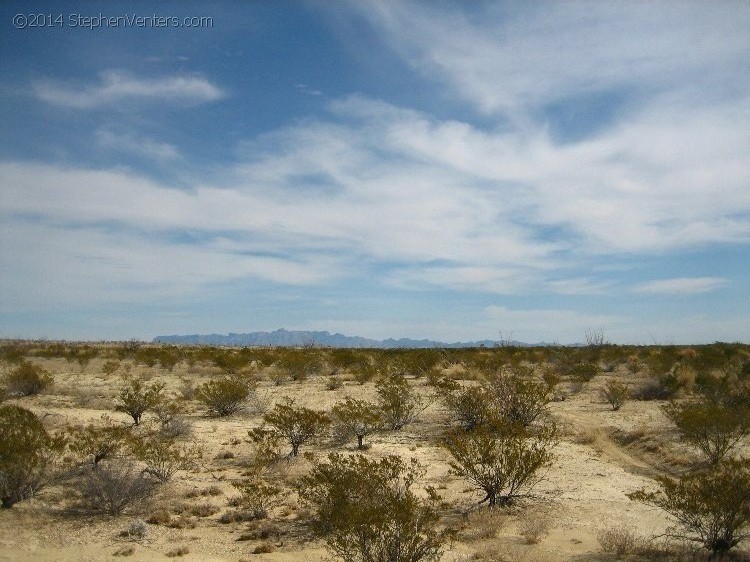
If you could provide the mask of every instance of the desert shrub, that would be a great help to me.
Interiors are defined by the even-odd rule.
[[[90,510],[115,515],[122,513],[129,506],[141,504],[153,494],[155,488],[153,483],[132,462],[120,462],[116,463],[103,463],[95,468],[92,467],[86,470],[79,485],[84,507]]]
[[[70,450],[78,456],[92,461],[94,468],[103,460],[112,458],[125,448],[128,441],[129,435],[127,428],[115,425],[108,416],[102,415],[102,424],[98,425],[90,424],[84,427],[72,429],[70,433],[69,444]]]
[[[281,357],[278,358],[274,364],[275,371],[285,377],[293,381],[302,381],[319,372],[322,368],[322,363],[320,357],[308,350],[304,351],[294,350],[285,350]]]
[[[119,369],[120,365],[120,361],[111,360],[106,361],[102,367],[102,371],[105,375],[109,376],[115,373]]]
[[[165,437],[174,439],[176,438],[189,436],[192,432],[192,426],[189,420],[183,415],[184,403],[176,400],[161,400],[155,406],[153,410],[159,423],[159,431]]]
[[[146,522],[137,518],[136,520],[132,521],[128,526],[119,533],[119,536],[129,538],[133,540],[141,540],[145,538],[148,533],[148,528]]]
[[[553,517],[548,513],[542,513],[529,511],[525,511],[520,515],[518,531],[526,544],[537,544],[550,533],[553,523]]]
[[[671,533],[681,538],[698,543],[714,555],[721,555],[736,547],[739,543],[750,536],[750,459],[743,460],[726,460],[708,470],[689,474],[676,481],[666,477],[656,477],[661,489],[657,492],[638,491],[628,495],[631,499],[664,509],[677,520],[678,527]]]
[[[239,499],[235,503],[250,514],[253,519],[261,519],[267,517],[270,509],[279,504],[282,490],[279,486],[274,485],[260,478],[257,473],[250,478],[243,481],[234,483],[234,486],[240,493]]]
[[[158,350],[157,356],[159,363],[163,369],[165,369],[171,372],[179,361],[180,361],[181,357],[179,349],[172,347],[165,347]]]
[[[597,539],[603,552],[621,556],[637,554],[645,550],[645,540],[629,529],[625,528],[613,528],[600,530],[597,534]]]
[[[616,380],[609,380],[602,390],[602,396],[610,405],[613,411],[616,411],[620,409],[627,399],[629,395],[628,387],[624,384]]]
[[[249,441],[255,445],[252,462],[253,467],[257,470],[267,470],[275,467],[282,458],[282,454],[281,449],[285,436],[275,428],[260,427],[248,430]]]
[[[207,359],[211,359],[215,366],[219,368],[224,372],[230,375],[238,374],[248,366],[251,360],[249,356],[234,351],[222,350],[218,350],[214,348],[205,348],[202,355]]]
[[[645,401],[656,400],[669,400],[674,398],[680,390],[681,386],[679,380],[675,375],[669,373],[657,378],[651,378],[635,388],[632,392],[632,397],[637,400]]]
[[[161,399],[161,393],[164,387],[163,383],[154,383],[148,386],[142,378],[134,378],[125,386],[120,391],[115,407],[116,411],[124,412],[131,416],[134,422],[134,425],[138,426],[144,413],[158,404]]]
[[[365,401],[355,399],[348,397],[342,402],[337,403],[331,410],[331,414],[334,421],[334,433],[344,439],[356,437],[359,449],[363,449],[363,441],[366,436],[371,434],[379,429],[381,424],[381,416],[378,407]]]
[[[396,350],[391,357],[389,369],[392,374],[396,374],[404,376],[412,376],[416,378],[429,375],[436,368],[440,358],[439,354],[435,350],[429,349]]]
[[[445,379],[436,383],[437,392],[453,419],[465,430],[471,430],[478,426],[484,425],[492,414],[492,397],[489,391],[483,386],[473,386],[463,387],[454,381]]]
[[[0,359],[8,362],[12,364],[20,364],[27,353],[27,348],[22,343],[10,342],[8,343],[3,343],[0,347]]]
[[[378,460],[369,460],[361,455],[349,456],[330,454],[326,463],[315,462],[311,473],[301,479],[300,497],[315,513],[311,523],[312,530],[324,539],[330,551],[341,559],[356,562],[387,560],[420,562],[439,559],[447,538],[446,533],[437,531],[439,516],[437,509],[438,496],[431,488],[427,488],[427,498],[421,498],[411,489],[423,473],[415,461],[409,465],[395,455]]]
[[[220,416],[227,416],[236,413],[245,407],[255,388],[255,380],[248,376],[235,375],[207,382],[197,388],[195,394],[196,399],[202,403],[214,414]]]
[[[552,423],[536,429],[533,433],[519,425],[506,427],[499,431],[497,427],[493,428],[481,427],[469,432],[461,430],[454,430],[448,433],[442,443],[454,458],[450,465],[454,474],[467,480],[486,495],[479,503],[488,502],[490,509],[497,504],[507,505],[525,489],[530,489],[543,478],[541,470],[551,465],[554,456],[552,450],[557,441],[557,429]]]
[[[64,440],[60,437],[53,437],[49,435],[36,415],[27,409],[13,405],[0,406],[0,502],[3,508],[10,508],[17,502],[30,498],[46,484],[55,460],[64,447]]]
[[[510,425],[519,424],[524,427],[528,427],[547,412],[547,405],[550,400],[550,393],[546,384],[527,377],[520,376],[512,372],[505,372],[492,378],[486,386],[491,398],[493,413],[493,417],[498,418],[501,425],[510,424]]]
[[[181,444],[159,433],[152,433],[144,436],[140,436],[132,440],[131,448],[135,457],[146,464],[144,472],[152,475],[162,481],[169,481],[178,470],[187,470],[193,468],[201,455],[201,451],[199,447]]]
[[[405,377],[399,374],[393,374],[375,383],[379,401],[379,406],[384,424],[392,430],[398,430],[415,420],[425,406],[420,398],[409,385]]]
[[[326,390],[332,391],[337,390],[342,387],[343,383],[339,377],[332,375],[326,381],[325,386]]]
[[[569,374],[575,381],[582,382],[587,382],[593,379],[599,372],[599,368],[596,364],[584,362],[576,364],[571,368]]]
[[[299,447],[317,436],[331,423],[327,414],[304,407],[296,407],[293,399],[287,399],[282,403],[277,403],[273,410],[264,415],[263,419],[273,430],[286,439],[292,448],[291,455],[298,456]]]
[[[188,546],[181,546],[177,548],[170,551],[165,554],[165,556],[170,557],[179,557],[184,556],[190,553],[190,550]]]
[[[42,368],[29,362],[21,361],[18,366],[9,373],[4,379],[5,391],[8,396],[29,396],[38,394],[51,385],[53,381],[52,377]]]
[[[717,464],[744,438],[750,433],[750,409],[741,407],[731,407],[716,403],[703,400],[694,402],[674,403],[664,406],[663,411],[674,422],[684,439],[699,449],[711,464]]]

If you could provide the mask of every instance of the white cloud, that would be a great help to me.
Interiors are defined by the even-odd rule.
[[[65,84],[52,81],[41,81],[33,84],[33,90],[36,97],[50,104],[78,109],[85,109],[109,106],[128,100],[163,101],[177,102],[190,104],[214,101],[225,97],[225,93],[218,87],[203,77],[197,76],[171,76],[155,78],[140,77],[127,72],[115,70],[101,72],[98,84],[82,86]]]
[[[569,95],[631,87],[649,90],[694,85],[695,76],[700,76],[709,83],[718,76],[730,76],[739,68],[746,68],[746,55],[750,42],[745,31],[750,25],[750,10],[741,3],[672,2],[646,5],[638,3],[564,2],[523,4],[491,3],[480,6],[472,5],[472,15],[463,12],[458,4],[437,8],[432,4],[370,2],[352,2],[352,8],[366,17],[415,70],[431,77],[440,77],[457,93],[485,112],[508,111],[565,98]],[[746,76],[735,76],[740,81],[747,80]]]
[[[132,154],[160,162],[167,162],[181,159],[181,153],[176,146],[146,138],[140,137],[130,134],[119,134],[107,129],[100,129],[96,131],[96,140],[99,145],[105,148],[118,151]]]
[[[728,279],[717,277],[687,277],[681,278],[661,279],[642,283],[634,287],[633,292],[662,295],[689,295],[713,291],[724,286],[728,283]]]

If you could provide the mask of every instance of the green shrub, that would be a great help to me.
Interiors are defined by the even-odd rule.
[[[334,422],[335,433],[343,438],[350,438],[353,436],[357,438],[359,450],[363,448],[363,441],[366,436],[372,434],[380,428],[381,420],[379,409],[374,405],[364,401],[355,399],[348,397],[342,402],[337,403],[332,409],[331,412]]]
[[[248,512],[252,519],[262,519],[268,516],[269,509],[279,504],[279,499],[282,489],[278,486],[268,483],[256,475],[253,477],[244,481],[233,483],[234,487],[240,492],[240,496],[235,503]]]
[[[674,422],[684,439],[699,449],[711,464],[717,464],[742,440],[750,433],[750,409],[740,406],[734,407],[703,400],[695,402],[671,403],[663,408],[666,415]]]
[[[41,422],[33,412],[15,405],[0,406],[0,501],[3,508],[9,508],[18,502],[31,497],[46,484],[55,460],[66,444],[61,437],[53,437],[48,434]]]
[[[492,428],[484,427],[477,428],[470,432],[455,430],[448,433],[442,442],[454,459],[450,464],[454,474],[467,480],[486,495],[480,503],[488,502],[490,509],[497,504],[505,505],[509,503],[525,489],[529,489],[542,479],[541,470],[551,465],[554,456],[552,450],[557,442],[557,432],[554,425],[550,424],[531,432],[519,425],[506,427],[499,431],[497,427]]]
[[[628,387],[624,384],[616,380],[609,380],[602,390],[602,396],[610,405],[613,411],[616,411],[620,409],[627,399],[629,395]]]
[[[301,479],[300,498],[316,512],[311,523],[313,531],[324,539],[330,551],[340,559],[355,562],[386,561],[407,561],[414,562],[438,560],[449,535],[436,529],[440,516],[436,508],[439,498],[432,488],[427,488],[427,498],[422,499],[411,490],[423,472],[413,460],[409,465],[396,456],[389,456],[379,460],[369,460],[360,455],[350,456],[330,454],[326,463],[315,462],[311,473]]]
[[[330,423],[329,417],[324,413],[304,407],[296,407],[293,399],[287,399],[282,403],[277,403],[273,410],[263,416],[263,420],[279,435],[286,439],[292,448],[291,455],[297,457],[300,446],[319,435]]]
[[[29,396],[38,394],[51,385],[53,381],[52,377],[42,368],[29,362],[21,361],[19,365],[6,376],[4,381],[5,387],[5,391],[8,396]]]
[[[578,363],[571,368],[569,374],[576,382],[587,382],[593,379],[599,372],[599,367],[593,363]]]
[[[405,377],[399,374],[391,374],[391,375],[375,383],[379,399],[379,405],[382,418],[386,426],[393,430],[398,430],[415,420],[418,415],[426,406],[409,385]]]
[[[677,520],[678,526],[676,532],[677,536],[700,544],[714,555],[721,555],[736,547],[740,542],[750,536],[750,459],[723,461],[709,470],[693,473],[685,476],[676,482],[669,477],[656,477],[661,489],[657,492],[646,492],[642,490],[628,495],[631,499],[664,509]]]
[[[134,378],[126,386],[121,389],[115,408],[116,411],[124,412],[131,416],[136,426],[139,425],[143,414],[157,405],[161,399],[161,393],[165,385],[162,383],[154,383],[148,386],[142,378]]]
[[[192,469],[201,455],[200,447],[184,445],[159,433],[151,433],[133,439],[131,445],[132,452],[137,459],[143,461],[146,465],[144,472],[152,475],[164,482],[169,481],[177,471]]]
[[[502,426],[518,424],[524,427],[528,427],[547,413],[547,405],[550,401],[550,392],[546,384],[532,379],[528,376],[519,376],[516,372],[510,371],[491,378],[486,386],[491,401],[492,415]]]
[[[95,425],[91,424],[81,428],[77,428],[71,431],[69,442],[70,450],[77,455],[86,459],[90,459],[95,467],[103,460],[112,458],[125,448],[129,438],[129,433],[127,428],[113,424],[109,417],[105,415],[102,417],[103,425]]]
[[[463,387],[454,381],[443,379],[435,384],[438,394],[453,418],[464,429],[469,431],[479,426],[485,425],[492,414],[491,395],[484,386],[471,386]]]
[[[245,407],[253,392],[256,384],[254,379],[248,376],[235,375],[207,382],[196,388],[195,397],[208,408],[210,412],[218,416],[227,416],[236,413]]]

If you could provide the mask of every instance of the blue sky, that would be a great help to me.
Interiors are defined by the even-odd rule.
[[[81,339],[146,339],[163,334],[247,332],[280,328],[325,330],[376,338],[407,337],[460,341],[511,336],[522,341],[580,342],[591,328],[617,343],[694,343],[750,340],[750,4],[746,2],[292,2],[270,1],[215,3],[155,3],[0,2],[0,336]],[[211,17],[211,24],[196,28],[144,25],[74,25],[101,14],[107,17]],[[53,26],[14,28],[14,15],[50,14]]]

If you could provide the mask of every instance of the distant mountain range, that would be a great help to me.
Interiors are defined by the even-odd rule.
[[[425,339],[417,340],[407,338],[378,340],[355,336],[348,336],[338,333],[332,334],[326,331],[292,331],[281,329],[271,332],[231,333],[226,335],[218,334],[170,335],[158,336],[153,339],[153,343],[193,345],[241,346],[322,347],[347,348],[457,348],[511,346],[547,346],[552,344],[542,342],[531,344],[515,341],[501,341],[487,340],[449,343]]]

